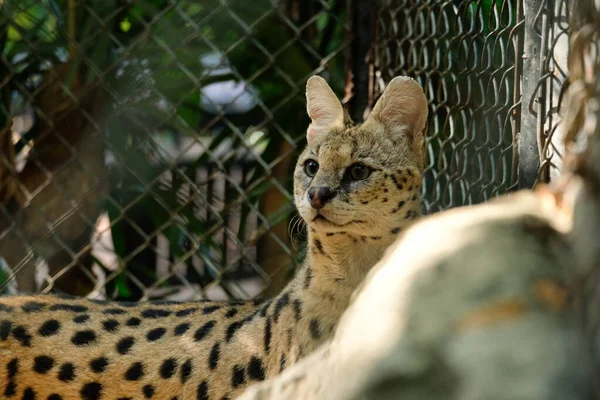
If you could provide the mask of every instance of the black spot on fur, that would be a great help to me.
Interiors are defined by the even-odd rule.
[[[285,354],[282,353],[280,359],[280,372],[282,372],[286,367],[286,358]]]
[[[35,400],[35,394],[34,390],[30,387],[27,387],[23,393],[22,400]]]
[[[120,325],[120,324],[117,320],[113,319],[108,319],[110,320],[103,321],[102,325],[104,330],[108,332],[113,332],[113,333],[117,331]]]
[[[384,203],[388,202],[388,198],[384,198],[386,197],[382,198],[382,202]]]
[[[301,319],[302,309],[302,304],[301,300],[297,299],[296,299],[292,302],[292,306],[294,311],[294,317],[296,321],[299,321]]]
[[[369,204],[369,201],[360,201],[361,204],[365,205]]]
[[[305,275],[304,284],[304,288],[307,289],[311,286],[310,285],[312,278],[312,272],[311,268],[307,266],[305,269]]]
[[[4,392],[4,396],[9,397],[11,397],[15,395],[16,393],[16,383],[13,381],[9,381],[6,386]]]
[[[261,359],[253,356],[250,361],[247,368],[247,374],[252,380],[256,380],[261,381],[265,379],[265,370]]]
[[[10,334],[12,326],[13,325],[11,321],[7,320],[4,320],[0,321],[0,340],[4,341],[7,340]]]
[[[83,400],[99,400],[101,397],[103,388],[101,384],[96,382],[92,382],[84,385],[80,392]]]
[[[370,239],[373,240],[380,240],[383,238],[380,236],[371,236]]]
[[[396,208],[392,209],[391,213],[396,213],[405,205],[405,201],[400,201],[397,206]]]
[[[128,336],[118,340],[120,341],[116,344],[116,348],[117,352],[123,355],[128,353],[135,342],[135,338],[132,336]]]
[[[24,312],[29,313],[42,311],[47,305],[47,304],[39,302],[34,301],[31,301],[27,302],[21,307]]]
[[[180,310],[175,313],[176,316],[179,317],[183,317],[188,316],[198,311],[198,308],[188,308],[186,309]]]
[[[18,373],[19,367],[19,361],[17,358],[13,358],[12,360],[8,362],[6,366],[8,375],[9,380],[10,379],[14,378],[17,373]]]
[[[147,309],[143,311],[142,311],[141,315],[143,318],[154,319],[163,318],[168,317],[171,313],[171,311],[162,309]]]
[[[216,320],[212,320],[207,322],[195,331],[194,337],[195,341],[199,341],[204,339],[212,331],[216,324]]]
[[[62,400],[62,397],[60,395],[56,394],[50,394],[52,395],[48,396],[47,400]]]
[[[31,347],[31,341],[32,337],[24,326],[16,326],[12,331],[13,336],[22,346],[27,347]]]
[[[155,388],[152,385],[148,384],[149,385],[145,385],[142,390],[143,393],[145,398],[148,399],[153,397],[155,392]]]
[[[117,304],[122,307],[131,308],[139,306],[139,302],[134,302],[121,301],[117,302]],[[154,304],[157,302],[151,302]]]
[[[88,299],[88,301],[92,302],[92,303],[105,306],[111,304],[110,302],[106,300],[96,299]]]
[[[227,318],[231,318],[235,316],[238,312],[238,309],[236,308],[231,308],[226,312],[225,317]]]
[[[265,353],[268,354],[270,350],[270,346],[272,338],[272,330],[271,321],[269,317],[267,317],[265,321],[264,345],[265,349]]]
[[[142,362],[135,362],[126,371],[124,376],[125,380],[130,381],[137,381],[141,379],[143,377],[145,373],[144,366]]]
[[[45,322],[41,325],[38,331],[38,335],[45,337],[51,336],[57,334],[60,329],[61,325],[59,321],[57,320],[53,319]]]
[[[180,336],[182,335],[189,330],[190,326],[190,324],[188,323],[183,323],[178,325],[177,325],[174,330],[175,337],[176,336]]]
[[[189,359],[182,365],[181,369],[180,374],[182,384],[185,384],[191,375],[192,373],[193,368],[192,361],[193,360]]]
[[[42,355],[43,356],[38,356],[34,358],[34,363],[33,370],[38,373],[41,374],[45,374],[49,371],[51,370],[54,365],[54,359],[48,356]]]
[[[218,305],[212,305],[214,306],[210,306],[203,308],[202,312],[206,315],[213,313],[215,311],[220,309],[222,307]]]
[[[309,330],[312,338],[315,339],[319,339],[321,336],[321,330],[320,326],[319,321],[315,319],[311,319],[309,323]]]
[[[166,328],[160,327],[151,330],[147,333],[146,337],[148,341],[156,341],[163,337],[166,333],[167,332]]]
[[[74,304],[55,304],[51,306],[50,306],[49,310],[52,311],[61,311],[80,312],[85,312],[89,310],[88,307],[80,305]]]
[[[260,310],[260,315],[261,317],[265,317],[267,313],[268,309],[270,306],[272,302],[272,300],[270,300],[266,302],[265,303]]]
[[[413,201],[417,200],[418,197],[417,194],[414,194],[411,199],[411,201]]]
[[[238,330],[244,325],[244,321],[240,319],[240,321],[233,322],[233,323],[229,325],[226,331],[226,341],[229,342]]]
[[[267,299],[257,297],[257,298],[252,299],[251,302],[253,306],[257,306],[265,302],[266,300]]]
[[[206,381],[202,381],[198,387],[197,394],[197,400],[209,400],[208,391],[208,384]]]
[[[73,364],[71,363],[65,363],[60,367],[58,377],[59,380],[65,382],[69,382],[73,381],[76,375],[75,372],[75,368]]]
[[[409,210],[405,215],[404,219],[416,219],[418,214],[417,213],[417,212],[413,210]]]
[[[277,300],[275,304],[274,316],[274,320],[277,324],[280,315],[282,311],[289,303],[290,298],[289,293],[285,292],[287,293],[282,294]]]
[[[216,369],[218,362],[220,358],[220,345],[219,343],[215,343],[212,348],[209,357],[209,368],[212,370]]]
[[[127,313],[127,311],[119,308],[108,308],[110,309],[103,310],[103,314],[110,315],[122,315]]]
[[[331,237],[335,235],[337,233],[333,232],[327,232],[326,235],[326,237]]]
[[[175,374],[177,366],[177,362],[175,358],[171,358],[164,360],[160,367],[159,372],[160,376],[164,379],[168,379],[170,378]]]
[[[10,306],[0,303],[0,311],[3,312],[7,312],[9,313],[14,311],[14,308]]]
[[[91,370],[96,373],[100,373],[104,372],[109,363],[109,360],[105,357],[99,357],[90,361],[89,365]]]
[[[327,256],[323,248],[322,243],[319,239],[315,239],[314,242],[315,247],[320,254],[326,256]]]
[[[291,349],[292,343],[293,334],[294,334],[292,329],[291,328],[287,330],[287,349],[288,351]]]
[[[90,320],[90,316],[86,314],[81,314],[83,315],[78,315],[73,318],[73,322],[77,324],[82,324]]]
[[[90,344],[94,344],[97,340],[96,333],[92,330],[84,330],[76,332],[72,337],[71,341],[74,345],[79,346],[85,346]]]
[[[390,230],[392,231],[390,231],[392,234],[396,234],[400,232],[401,228],[400,227],[396,227]]]
[[[244,383],[246,379],[245,377],[245,373],[244,368],[238,365],[236,365],[233,367],[231,383],[234,388],[238,387]]]
[[[140,325],[142,320],[136,317],[131,317],[133,318],[128,319],[125,324],[130,327],[136,327]]]
[[[259,314],[260,310],[256,310],[250,314],[243,319],[232,323],[228,327],[226,331],[226,341],[229,342],[233,337],[237,331],[238,330],[245,324],[251,321]]]
[[[398,190],[402,191],[404,188],[402,184],[397,181],[394,175],[391,175],[391,178],[393,182],[397,188]]]

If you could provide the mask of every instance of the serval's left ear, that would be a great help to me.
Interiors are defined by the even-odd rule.
[[[428,113],[427,100],[420,85],[413,78],[403,76],[401,77],[395,77],[389,84],[371,112],[364,125],[369,126],[375,124],[380,124],[389,135],[405,135],[409,137],[413,143],[420,145],[424,139],[425,130]]]

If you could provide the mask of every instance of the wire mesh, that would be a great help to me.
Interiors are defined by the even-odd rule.
[[[309,75],[322,74],[359,119],[393,76],[404,74],[417,78],[430,101],[424,198],[428,213],[480,201],[551,178],[560,162],[558,103],[565,76],[568,1],[504,1],[328,0],[229,2],[221,0],[136,0],[130,1],[6,0],[0,9],[0,292],[52,291],[99,298],[136,299],[246,298],[279,290],[302,257],[302,233],[292,205],[291,174],[307,125],[303,87]]]
[[[566,3],[557,1],[556,9],[543,1],[442,1],[389,0],[384,2],[377,15],[377,35],[374,54],[373,96],[377,98],[390,78],[401,73],[413,76],[423,85],[430,102],[427,149],[429,157],[423,189],[426,211],[434,212],[457,206],[478,203],[520,187],[531,187],[535,182],[539,170],[540,180],[547,181],[552,160],[561,154],[550,142],[557,125],[557,100],[548,95],[559,92],[565,78],[564,69],[566,22],[555,17],[556,13],[566,13]]]
[[[55,291],[81,295],[127,299],[166,297],[178,300],[199,297],[215,299],[251,297],[263,291],[268,283],[282,282],[300,256],[288,236],[287,223],[292,212],[291,173],[309,119],[305,116],[304,85],[308,77],[316,73],[326,76],[339,94],[344,88],[345,51],[350,41],[343,2],[324,1],[254,2],[138,0],[124,1],[25,0],[4,2],[0,26],[2,111],[0,253],[3,257],[1,282],[4,291]]]

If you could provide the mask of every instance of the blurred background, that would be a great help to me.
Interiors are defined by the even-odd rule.
[[[204,298],[218,300],[272,295],[282,288],[303,258],[305,230],[293,206],[292,175],[296,157],[303,148],[308,122],[304,93],[306,80],[313,74],[324,76],[356,122],[363,120],[391,77],[409,74],[421,83],[429,100],[427,163],[423,194],[426,213],[482,202],[504,193],[553,179],[561,162],[559,105],[566,80],[569,2],[534,0],[441,1],[393,0],[19,0],[0,1],[0,294],[40,291],[123,300],[156,299],[185,300]]]

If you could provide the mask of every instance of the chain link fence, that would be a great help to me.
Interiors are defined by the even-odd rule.
[[[369,95],[372,99],[382,93],[386,81],[399,74],[414,75],[423,86],[430,101],[429,134],[427,146],[429,157],[424,188],[425,206],[429,213],[457,206],[478,203],[514,189],[531,187],[538,181],[546,182],[557,172],[561,158],[558,114],[558,101],[566,75],[566,59],[568,47],[568,2],[526,1],[513,0],[495,1],[450,1],[386,0],[376,11],[376,36],[373,54],[373,80]]]
[[[403,74],[413,76],[422,84],[430,101],[428,160],[424,187],[425,207],[429,212],[480,202],[515,189],[551,179],[561,159],[558,111],[566,64],[569,2],[519,1],[314,0],[258,1],[88,0],[5,0],[0,9],[0,244],[2,292],[48,291],[125,300],[164,298],[175,300],[245,298],[278,292],[302,258],[303,229],[292,204],[292,170],[308,124],[303,89],[308,76],[321,73],[347,105],[353,118],[360,122],[392,76]]]

